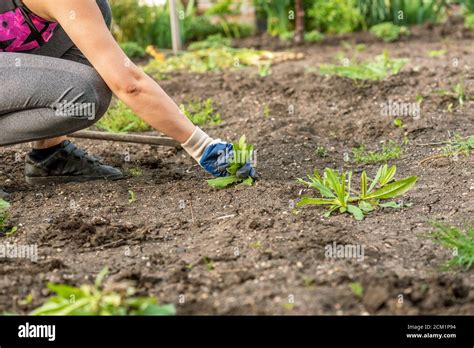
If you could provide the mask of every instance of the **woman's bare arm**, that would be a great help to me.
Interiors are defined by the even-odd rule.
[[[25,2],[33,11],[47,18],[53,19],[59,23],[71,39],[91,63],[117,97],[130,107],[135,113],[154,128],[182,143],[189,139],[196,128],[180,111],[178,107],[156,82],[130,61],[112,36],[104,21],[100,10],[97,5],[95,0],[48,0],[36,1],[30,0]]]

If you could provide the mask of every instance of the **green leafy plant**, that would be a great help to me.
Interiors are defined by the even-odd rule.
[[[7,222],[9,215],[9,210],[11,206],[10,203],[0,198],[0,234],[3,234],[7,236],[11,236],[17,232],[17,227],[12,227],[8,226]]]
[[[216,34],[208,37],[205,40],[192,43],[188,46],[188,50],[193,51],[204,49],[212,48],[229,47],[231,46],[232,42],[233,41],[229,38],[224,37],[220,34]]]
[[[245,135],[240,138],[238,142],[233,143],[233,147],[234,157],[227,169],[229,175],[224,177],[218,177],[207,181],[208,185],[218,189],[222,189],[228,186],[236,184],[242,185],[246,185],[251,186],[254,180],[250,177],[245,178],[241,178],[236,175],[238,170],[242,167],[249,161],[251,161],[253,157],[253,153],[254,149],[252,145],[246,143]]]
[[[271,63],[263,63],[265,64],[260,64],[258,67],[258,75],[263,78],[268,77],[271,73]]]
[[[196,125],[209,125],[213,126],[218,125],[222,122],[221,115],[214,110],[213,102],[211,98],[204,100],[195,100],[190,102],[186,104],[181,104],[180,107],[181,111]]]
[[[352,149],[353,154],[355,162],[365,163],[378,162],[382,162],[387,161],[391,159],[399,159],[402,152],[401,146],[394,141],[390,140],[387,144],[382,145],[382,149],[377,151],[367,151],[365,145],[363,144],[356,148]]]
[[[129,58],[142,58],[146,56],[146,54],[145,49],[135,42],[124,42],[126,43],[121,43],[120,46],[125,53]]]
[[[370,32],[375,36],[380,39],[381,39],[385,42],[391,42],[395,41],[399,39],[401,35],[408,35],[409,33],[406,27],[396,25],[390,22],[386,22],[375,25],[370,28]]]
[[[308,42],[319,42],[323,41],[324,37],[324,35],[318,31],[317,30],[313,30],[309,32],[305,32],[304,37],[305,41]]]
[[[137,197],[136,193],[132,190],[129,190],[128,192],[129,196],[128,200],[129,204],[131,204],[137,201]]]
[[[474,13],[470,14],[465,17],[465,22],[464,24],[465,28],[469,29],[474,30]]]
[[[445,265],[447,269],[452,268],[461,268],[467,271],[474,265],[474,228],[468,226],[465,229],[434,222],[435,231],[431,235],[434,241],[444,247],[449,248],[453,251],[453,256]]]
[[[335,34],[346,33],[355,31],[360,25],[362,18],[356,6],[356,0],[312,0],[312,6],[307,10],[308,14],[308,26],[321,32]]]
[[[328,151],[326,147],[322,146],[317,146],[315,149],[315,153],[318,157],[323,158],[327,157],[328,155]]]
[[[408,62],[408,59],[394,59],[390,58],[388,52],[384,50],[384,54],[375,57],[373,61],[343,65],[322,64],[319,69],[320,73],[326,75],[333,75],[343,77],[345,77],[356,80],[381,80],[389,76],[398,74],[403,66]]]
[[[266,0],[254,0],[254,5],[258,14],[261,16],[265,16],[267,21],[267,30],[270,35],[274,36],[278,36],[283,33],[288,32],[290,28],[290,22],[288,14],[289,9],[291,5],[291,0],[280,0],[276,1]]]
[[[364,289],[361,283],[359,282],[353,282],[348,285],[352,292],[356,297],[360,298],[363,296],[364,290]]]
[[[123,102],[119,101],[109,109],[104,117],[100,119],[96,126],[100,129],[105,130],[109,132],[141,132],[150,130],[151,128],[146,122],[141,119],[129,108],[123,103]]]
[[[413,176],[398,180],[392,181],[396,173],[396,166],[389,167],[383,164],[378,170],[374,179],[370,179],[364,170],[360,178],[360,190],[356,191],[351,187],[352,175],[351,171],[339,173],[331,169],[326,168],[322,177],[316,169],[313,174],[308,177],[309,181],[298,179],[299,182],[318,191],[322,198],[304,197],[297,203],[298,207],[309,205],[324,205],[329,206],[328,210],[323,216],[328,217],[335,211],[352,214],[356,220],[362,220],[364,216],[377,208],[401,208],[403,205],[393,201],[383,202],[382,201],[400,196],[410,190],[416,182],[417,177]]]
[[[94,286],[88,284],[78,287],[74,287],[69,285],[49,283],[46,287],[57,295],[51,297],[40,307],[29,313],[34,316],[51,315],[74,316],[97,316],[116,315],[120,316],[129,315],[174,315],[176,311],[173,305],[158,305],[155,298],[147,297],[134,297],[135,289],[131,287],[117,291],[107,289],[102,286],[103,281],[108,272],[108,268],[104,268],[97,276]]]
[[[445,13],[447,0],[420,0],[416,1],[408,0],[357,0],[358,9],[363,19],[363,27],[369,27],[379,23],[388,22],[392,22],[399,25],[408,25],[421,24],[427,22],[436,23],[442,19]]]

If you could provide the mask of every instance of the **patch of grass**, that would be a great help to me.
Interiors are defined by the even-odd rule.
[[[263,114],[264,118],[267,119],[270,117],[271,110],[268,104],[267,103],[264,107]]]
[[[238,177],[237,174],[238,170],[244,166],[250,161],[251,162],[253,157],[253,153],[254,149],[252,145],[246,143],[245,135],[240,138],[238,142],[233,143],[234,157],[230,165],[227,169],[229,175],[224,177],[218,177],[213,179],[207,180],[208,185],[218,189],[222,189],[228,186],[236,184],[243,185],[251,186],[255,180],[251,177],[243,178]]]
[[[447,145],[442,148],[441,151],[442,155],[446,157],[452,157],[461,155],[468,156],[470,150],[474,149],[474,135],[464,138],[459,134],[455,133],[453,137],[448,141]]]
[[[102,283],[108,272],[108,268],[104,268],[97,276],[94,285],[86,284],[79,287],[74,287],[69,285],[49,283],[46,287],[56,295],[51,297],[40,307],[29,314],[36,316],[49,315],[72,316],[102,316],[115,315],[119,316],[132,315],[174,315],[176,311],[173,305],[158,305],[156,299],[151,297],[134,297],[135,289],[130,287],[120,291],[115,291],[103,287]]]
[[[446,268],[460,268],[467,271],[471,269],[474,264],[474,228],[471,226],[463,229],[458,227],[450,226],[440,223],[433,223],[435,230],[431,236],[435,242],[453,251],[453,256],[446,264]]]
[[[185,104],[181,104],[180,108],[184,115],[190,119],[194,124],[202,126],[207,125],[214,126],[218,125],[222,122],[221,115],[214,110],[213,101],[211,98],[204,100],[195,100]]]
[[[316,190],[322,198],[304,197],[297,203],[297,207],[309,205],[325,205],[329,207],[324,216],[329,217],[333,212],[346,213],[352,214],[356,220],[363,220],[364,216],[378,208],[402,208],[404,205],[393,201],[385,202],[380,201],[397,197],[405,193],[413,187],[417,180],[417,176],[412,176],[402,179],[393,181],[396,171],[396,166],[389,167],[383,164],[378,170],[374,179],[370,179],[364,170],[360,178],[360,191],[356,191],[351,187],[352,181],[352,171],[339,173],[331,169],[326,168],[322,177],[316,169],[313,174],[308,176],[309,182],[298,178],[298,182]]]
[[[453,101],[455,101],[462,107],[467,100],[474,100],[474,96],[468,95],[466,93],[464,80],[463,79],[455,85],[450,89],[445,89],[435,90],[434,93],[437,94],[450,97]]]
[[[385,22],[372,26],[369,31],[375,36],[380,39],[381,39],[385,42],[390,42],[397,41],[401,35],[407,35],[410,33],[406,27],[396,25],[391,22]]]
[[[348,285],[354,295],[359,298],[362,298],[364,291],[364,289],[361,283],[359,282],[353,282]]]
[[[382,150],[367,151],[365,145],[363,144],[356,148],[353,148],[352,151],[355,161],[360,163],[364,163],[385,162],[392,159],[396,159],[400,158],[402,151],[401,145],[391,140],[387,143],[382,145]]]
[[[186,71],[200,74],[210,72],[219,72],[239,69],[245,67],[257,67],[264,63],[271,64],[276,61],[282,61],[299,59],[301,54],[290,52],[275,52],[265,51],[243,48],[235,48],[223,46],[211,48],[201,49],[190,51],[171,57],[164,60],[158,59],[151,61],[145,68],[145,72],[154,77],[158,77],[162,78],[173,72],[182,71]]]
[[[373,61],[351,63],[346,65],[342,65],[321,64],[319,70],[322,75],[332,75],[349,78],[355,80],[381,80],[389,76],[398,74],[403,66],[408,62],[408,59],[394,59],[390,58],[388,52],[384,50],[384,54],[375,57]]]
[[[141,119],[129,108],[128,108],[123,102],[119,101],[109,109],[104,117],[97,122],[96,126],[100,129],[110,132],[122,133],[125,132],[142,132],[150,130],[151,128],[146,122]]]
[[[209,257],[205,256],[202,259],[202,261],[208,271],[210,271],[214,270],[214,265],[212,261]]]
[[[129,171],[130,175],[132,175],[134,177],[139,177],[143,175],[143,171],[142,169],[138,167],[133,167],[135,168],[130,168]]]
[[[446,49],[442,49],[440,50],[432,50],[428,52],[428,56],[432,58],[440,57],[446,55],[447,51]]]

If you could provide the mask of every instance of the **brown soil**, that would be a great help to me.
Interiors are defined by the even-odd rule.
[[[351,43],[366,41],[367,49],[358,55],[362,58],[371,57],[387,48],[393,57],[410,57],[410,62],[399,75],[376,82],[355,83],[343,78],[321,76],[306,70],[324,62],[334,62],[336,53],[344,49],[336,39],[296,49],[305,52],[304,60],[277,64],[268,78],[259,78],[254,69],[203,75],[176,74],[161,85],[179,102],[195,98],[213,98],[224,121],[220,126],[205,129],[213,136],[233,140],[245,133],[258,150],[258,168],[261,178],[255,186],[217,191],[206,185],[207,175],[181,150],[80,140],[77,144],[124,171],[139,167],[144,174],[123,181],[31,187],[23,181],[23,163],[17,159],[28,152],[28,144],[0,149],[0,182],[12,195],[11,224],[20,227],[14,236],[0,238],[0,243],[38,244],[39,258],[36,263],[17,259],[0,260],[0,310],[24,313],[41,304],[49,294],[44,288],[47,281],[62,282],[77,285],[88,282],[106,265],[110,267],[113,281],[132,281],[141,294],[155,295],[162,303],[175,303],[180,314],[474,314],[474,272],[444,271],[439,269],[451,252],[434,244],[428,237],[433,219],[462,226],[472,219],[474,210],[473,157],[446,158],[419,164],[421,160],[436,153],[439,147],[418,145],[446,140],[452,131],[465,135],[474,134],[473,101],[461,107],[455,103],[452,112],[446,111],[451,100],[432,94],[433,90],[453,86],[464,77],[468,93],[474,94],[474,46],[470,35],[460,31],[446,33],[439,29],[421,28],[420,33],[398,43],[386,44],[373,40],[358,40],[359,34],[343,38]],[[418,184],[403,198],[413,204],[409,209],[376,211],[359,223],[346,214],[322,219],[322,208],[292,209],[292,203],[302,195],[311,193],[294,181],[317,168],[352,169],[356,176],[366,167],[372,176],[379,164],[365,165],[344,159],[344,154],[360,143],[372,148],[389,139],[401,142],[406,134],[409,140],[400,159],[389,162],[398,166],[398,176],[419,175]],[[380,104],[392,101],[414,102],[417,95],[424,95],[420,119],[402,118],[406,126],[403,130],[393,125],[393,117],[381,116]],[[365,260],[325,258],[324,247],[332,242],[365,246]],[[351,282],[361,282],[365,291],[361,299],[357,298],[348,287]],[[427,51],[446,49],[447,55],[429,59]],[[314,153],[317,146],[329,148],[328,157],[320,158]],[[33,303],[21,306],[18,301],[33,293]],[[129,204],[129,189],[136,193],[138,201]],[[269,106],[270,114],[265,118],[264,107]]]

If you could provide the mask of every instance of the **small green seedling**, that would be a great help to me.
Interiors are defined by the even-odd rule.
[[[364,290],[364,289],[361,283],[359,282],[353,282],[348,285],[352,292],[356,297],[360,298],[363,296]]]
[[[128,202],[130,203],[128,204],[131,204],[137,201],[137,196],[135,192],[133,190],[129,190],[128,192],[129,196]]]
[[[158,305],[156,299],[151,297],[132,297],[135,293],[135,288],[129,287],[119,292],[113,291],[102,286],[103,281],[108,272],[107,266],[96,277],[95,285],[86,284],[79,287],[74,287],[69,285],[49,283],[47,288],[56,294],[48,299],[43,305],[29,314],[36,316],[49,315],[72,316],[104,316],[113,315],[117,316],[134,315],[173,315],[177,313],[173,305]]]
[[[323,216],[328,217],[335,211],[352,214],[356,220],[362,220],[364,216],[378,208],[400,208],[405,205],[392,201],[382,202],[388,199],[394,198],[405,193],[415,185],[417,177],[412,176],[399,180],[393,181],[396,171],[396,166],[389,167],[384,165],[379,168],[375,177],[373,180],[368,177],[365,171],[362,172],[360,180],[360,191],[353,190],[351,186],[352,176],[352,172],[343,172],[340,174],[331,169],[326,168],[322,177],[316,169],[312,175],[308,177],[309,181],[298,179],[299,182],[318,191],[322,198],[304,197],[297,203],[298,207],[309,205],[325,205],[329,206],[328,210]]]
[[[380,39],[381,39],[385,42],[390,42],[397,41],[401,35],[408,35],[409,33],[408,29],[403,26],[398,26],[390,22],[386,22],[375,25],[370,28],[370,32],[375,36]]]
[[[442,49],[440,50],[433,50],[428,52],[428,56],[432,58],[440,57],[446,55],[447,51],[446,49]]]
[[[361,63],[351,63],[340,65],[324,64],[320,65],[320,73],[324,75],[332,75],[349,78],[355,80],[381,80],[389,76],[398,74],[404,65],[408,63],[408,59],[394,59],[390,58],[388,52],[384,51],[383,55],[376,56],[375,60]]]
[[[394,125],[399,128],[404,128],[405,126],[402,120],[402,119],[399,118],[395,118],[393,122]]]
[[[470,150],[474,149],[474,134],[467,138],[463,138],[460,134],[456,133],[448,142],[446,146],[441,149],[442,155],[445,157],[452,157],[461,155],[468,156]]]
[[[328,151],[326,147],[322,146],[317,146],[315,149],[315,153],[318,157],[323,158],[327,157],[328,155]]]
[[[218,125],[222,123],[221,115],[214,110],[213,101],[211,98],[204,100],[198,100],[192,101],[186,104],[181,104],[180,108],[184,115],[186,115],[194,124],[203,126],[207,125],[214,126]]]
[[[368,151],[363,144],[356,148],[353,148],[352,151],[356,162],[364,163],[385,162],[392,159],[399,159],[402,152],[401,146],[395,142],[390,140],[388,143],[383,145],[381,150],[375,151]]]
[[[471,269],[474,265],[474,228],[468,226],[464,229],[439,223],[433,223],[435,230],[431,236],[435,242],[447,248],[450,248],[453,252],[452,257],[445,265],[445,269],[456,268],[461,268],[467,271]]]
[[[258,65],[258,73],[259,77],[263,78],[268,77],[271,73],[271,63],[264,63]]]
[[[253,145],[247,144],[245,136],[244,134],[237,143],[233,143],[234,157],[230,165],[227,169],[229,175],[224,177],[218,177],[213,179],[207,180],[208,185],[218,189],[222,189],[228,186],[236,184],[252,186],[254,179],[250,177],[246,178],[240,178],[236,176],[238,170],[242,167],[248,162],[252,160],[254,150]]]
[[[434,93],[437,94],[450,97],[453,101],[455,101],[462,107],[466,101],[470,100],[474,100],[474,96],[468,95],[466,93],[465,87],[464,80],[462,80],[454,86],[451,90],[447,89],[445,89],[435,90]],[[453,107],[452,102],[450,108],[449,105],[447,110],[451,112]]]

